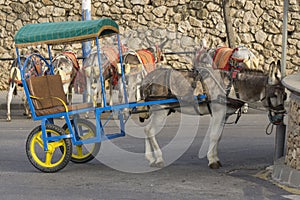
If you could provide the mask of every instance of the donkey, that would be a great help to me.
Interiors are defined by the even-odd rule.
[[[162,59],[162,56],[160,51],[161,47],[155,47],[155,50],[154,48],[144,49],[136,50],[138,51],[129,50],[124,53],[123,63],[124,63],[125,68],[126,86],[128,87],[132,87],[128,91],[128,98],[129,102],[137,100],[135,101],[141,100],[140,91],[141,84],[143,79],[144,78],[152,71],[156,69],[159,66]]]
[[[149,49],[141,49],[136,51],[130,50],[124,46],[122,46],[122,51],[125,51],[122,58],[125,69],[126,86],[131,85],[138,88],[133,89],[128,98],[131,99],[140,99],[139,93],[139,89],[142,79],[149,73],[155,69],[157,64],[161,61],[162,57],[160,52],[161,46]],[[123,96],[119,93],[123,88],[122,81],[120,81],[121,70],[121,66],[119,65],[120,59],[118,49],[111,46],[103,46],[100,59],[102,64],[103,70],[103,80],[108,81],[108,85],[105,85],[105,88],[109,87],[109,96],[110,98],[108,104],[111,105],[115,102],[119,103],[123,101]],[[85,60],[83,64],[83,67],[86,79],[87,100],[88,102],[92,101],[95,107],[97,103],[98,97],[102,103],[102,98],[99,98],[101,94],[100,72],[98,64],[98,55],[96,50],[92,50],[92,51]],[[119,92],[118,99],[114,101],[115,95],[114,90]]]
[[[101,104],[103,104],[101,96],[102,92],[101,93],[100,71],[98,63],[98,55],[97,50],[93,49],[86,59],[84,60],[83,65],[83,71],[85,76],[86,82],[87,102],[93,102],[94,106],[97,106],[97,101],[99,98]],[[119,54],[116,48],[105,46],[101,49],[104,51],[100,53],[100,58],[102,65],[103,69],[102,73],[104,81],[109,81],[110,98],[112,95],[113,88],[117,87],[118,79],[117,67],[117,63],[119,63]],[[109,104],[112,105],[112,98],[110,99]],[[88,113],[86,113],[86,118],[88,118]]]
[[[215,56],[216,51],[210,51],[202,49],[196,58],[192,71],[178,71],[171,69],[156,69],[143,79],[141,90],[141,96],[146,101],[157,99],[173,97],[179,99],[179,104],[150,106],[149,111],[149,120],[144,129],[146,135],[145,142],[145,156],[151,166],[158,167],[164,167],[164,162],[162,152],[158,144],[155,136],[157,127],[166,119],[170,111],[177,111],[188,114],[199,115],[210,115],[212,116],[203,145],[201,147],[199,153],[200,158],[207,156],[208,162],[208,166],[214,170],[222,166],[218,154],[218,146],[223,130],[225,124],[229,116],[235,113],[236,109],[241,108],[245,102],[252,102],[261,101],[265,107],[269,110],[269,116],[272,123],[277,124],[282,123],[284,112],[285,114],[284,103],[286,95],[280,81],[280,63],[271,62],[269,73],[260,70],[241,68],[237,73],[234,69],[230,72],[219,69],[213,69],[214,63],[212,56]],[[207,98],[199,104],[197,96],[202,93],[206,94]],[[230,57],[224,64],[232,60]],[[147,118],[145,114],[142,118]],[[208,144],[204,142],[208,140]],[[237,96],[232,97],[232,94]]]
[[[20,70],[18,65],[18,61],[19,60],[15,59],[12,64],[10,71],[9,86],[7,95],[6,100],[7,98],[7,121],[11,121],[11,107],[10,107],[13,95],[17,95],[18,89],[18,87],[22,87],[22,84]],[[31,115],[27,101],[25,97],[24,92],[22,98],[22,99],[24,107],[24,115],[28,116],[30,119]],[[22,64],[24,63],[26,58],[22,56],[20,59]]]
[[[62,79],[63,87],[65,93],[67,97],[67,103],[70,104],[72,103],[72,90],[74,87],[74,85],[77,75],[79,72],[80,67],[75,54],[73,52],[69,51],[65,51],[63,52],[58,54],[53,60],[52,64],[54,69],[54,73],[60,75]]]
[[[63,52],[55,57],[53,60],[53,64],[55,73],[61,75],[63,83],[64,91],[68,97],[68,103],[72,102],[72,94],[71,90],[73,86],[77,71],[78,71],[79,67],[77,60],[74,54],[70,52]],[[22,83],[21,78],[20,71],[17,58],[13,62],[10,72],[9,89],[7,95],[7,121],[11,121],[11,107],[10,107],[13,95],[17,95],[17,86],[22,87]],[[25,74],[29,73],[27,77],[39,75],[43,73],[47,73],[47,67],[41,65],[43,64],[38,56],[33,56],[28,63],[29,67],[26,68],[27,72]],[[23,99],[24,110],[25,110],[24,114],[30,118],[31,116],[30,110],[25,97],[23,94],[22,101]],[[21,59],[21,64],[23,65],[26,59],[23,55],[20,59]],[[39,50],[34,50],[33,53],[39,53]]]
[[[17,86],[22,87],[22,82],[21,78],[20,67],[16,58],[13,62],[10,70],[9,85],[7,96],[7,122],[11,121],[11,117],[10,112],[11,108],[10,107],[13,95],[17,95],[18,90]],[[25,76],[34,76],[39,75],[43,73],[45,69],[39,57],[33,55],[28,63],[29,67],[26,70]],[[28,105],[27,102],[24,91],[23,90],[22,102],[23,100],[24,110],[24,115],[28,116],[30,119],[31,115],[30,110]],[[26,57],[21,55],[20,60],[22,65],[23,65],[26,59]],[[34,54],[39,53],[39,50],[35,49],[31,49],[30,51]]]

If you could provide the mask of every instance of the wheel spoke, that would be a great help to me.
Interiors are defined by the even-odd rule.
[[[44,149],[44,143],[41,137],[39,136],[36,137],[36,141],[42,149],[43,147]]]
[[[77,145],[76,147],[77,151],[77,155],[80,157],[84,156],[83,155],[83,150],[82,145]]]
[[[53,151],[47,151],[46,153],[45,164],[49,166],[51,165],[51,163],[53,155]]]
[[[52,142],[51,145],[52,145],[54,150],[59,147],[64,145],[64,141],[61,139],[60,141]]]
[[[88,132],[88,133],[82,136],[81,135],[81,139],[84,139],[82,140],[87,139],[94,137],[94,133],[91,131]]]

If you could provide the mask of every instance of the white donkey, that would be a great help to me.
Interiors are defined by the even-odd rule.
[[[20,67],[16,58],[13,62],[10,70],[9,85],[7,96],[7,121],[11,121],[11,104],[13,95],[17,95],[19,85],[23,89],[21,78]],[[43,65],[39,57],[33,55],[27,64],[28,66],[26,69],[25,76],[34,76],[39,75],[43,73],[47,70]],[[27,102],[24,91],[22,90],[22,99],[24,107],[24,115],[28,116],[30,119],[31,115],[30,110],[28,105]],[[40,51],[36,49],[31,49],[30,52],[25,56],[29,56],[32,52],[32,54],[36,54]],[[26,57],[21,55],[20,60],[22,65],[23,65],[26,59]]]
[[[98,103],[103,106],[101,86],[100,77],[100,69],[98,63],[98,52],[94,48],[84,61],[83,64],[83,70],[85,78],[86,86],[86,96],[87,102],[92,102],[95,107],[96,107]],[[109,86],[109,100],[106,102],[110,105],[114,104],[113,103],[112,98],[113,94],[113,90],[118,86],[118,82],[119,76],[117,70],[117,65],[119,62],[119,56],[118,49],[111,46],[104,46],[100,55],[101,56],[100,60],[102,65],[102,73],[105,85],[105,91]],[[87,112],[85,118],[89,118],[88,113]],[[107,83],[108,80],[108,85]]]
[[[170,69],[158,69],[152,72],[143,80],[142,87],[142,97],[147,101],[157,99],[173,97],[178,99],[180,103],[174,108],[174,104],[170,105],[156,105],[150,107],[150,118],[148,123],[145,127],[145,155],[151,166],[164,167],[164,162],[162,152],[155,137],[157,129],[167,117],[171,110],[182,112],[188,114],[204,115],[211,114],[211,118],[208,130],[202,146],[199,152],[199,157],[203,157],[207,155],[209,167],[215,169],[222,166],[218,156],[218,146],[226,120],[232,114],[246,102],[251,102],[262,101],[263,105],[269,110],[269,115],[271,122],[275,124],[282,123],[284,112],[284,102],[286,95],[280,81],[279,63],[272,62],[269,73],[262,71],[241,67],[238,71],[234,70],[226,71],[212,68],[213,64],[213,58],[209,55],[215,55],[215,50],[212,54],[203,49],[198,55],[192,71],[178,71]],[[194,97],[205,92],[208,101],[198,104]],[[234,89],[239,92],[232,92],[239,97],[229,98],[227,90]],[[225,64],[233,59],[229,58]],[[235,64],[241,64],[240,60]],[[181,104],[185,106],[180,108]],[[206,144],[207,139],[209,144]]]
[[[18,87],[22,87],[22,84],[20,70],[18,65],[18,61],[19,60],[15,59],[12,64],[10,71],[9,86],[7,95],[6,100],[7,98],[7,121],[11,121],[11,103],[12,101],[13,95],[17,95],[18,89]],[[28,104],[27,105],[27,100],[24,94],[24,91],[21,92],[23,92],[22,97],[22,99],[24,107],[24,115],[31,117],[30,110]],[[25,57],[21,57],[20,59],[22,64],[24,63],[26,58]]]
[[[72,89],[79,66],[75,55],[71,52],[64,52],[54,57],[53,62],[54,70],[56,74],[60,74],[62,78],[64,90],[68,97],[68,102],[71,102],[72,96]],[[21,79],[20,70],[17,59],[15,59],[10,70],[9,88],[7,95],[7,121],[11,121],[11,103],[13,95],[17,95],[18,86],[22,87],[22,83]],[[24,74],[30,73],[30,76],[34,76],[38,74],[47,73],[48,68],[45,66],[43,64],[38,56],[33,55],[28,63],[28,67],[26,67],[27,72]],[[30,109],[27,103],[27,100],[24,94],[24,91],[22,90],[23,95],[22,98],[24,106],[24,111],[25,109],[24,115],[31,117]],[[21,64],[23,65],[26,59],[26,57],[21,56]],[[33,53],[37,54],[39,53],[36,49]],[[30,56],[31,54],[26,55]]]

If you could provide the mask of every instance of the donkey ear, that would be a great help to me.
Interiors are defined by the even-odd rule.
[[[281,72],[281,60],[277,60],[277,67]]]
[[[277,68],[275,71],[275,77],[278,79],[276,80],[281,80],[282,75],[281,74],[281,60],[277,60],[276,66]]]
[[[275,75],[276,70],[277,72],[277,67],[275,61],[272,61],[269,68],[269,73],[268,84],[270,85],[274,85],[275,83],[276,78]]]
[[[272,61],[271,65],[270,63],[269,75],[268,84],[273,85],[278,84],[276,83],[280,82],[281,78],[281,74],[280,69],[281,69],[280,60],[276,61]]]

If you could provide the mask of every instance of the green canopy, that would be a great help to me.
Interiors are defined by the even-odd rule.
[[[96,38],[97,36],[101,37],[105,35],[119,32],[118,24],[114,21],[108,18],[104,18],[99,20],[77,21],[55,22],[50,23],[30,24],[23,26],[17,33],[14,38],[16,47],[21,47],[42,44],[57,44],[70,42],[79,41]]]

